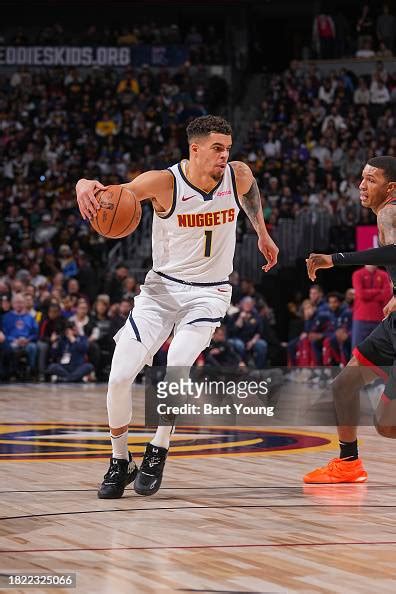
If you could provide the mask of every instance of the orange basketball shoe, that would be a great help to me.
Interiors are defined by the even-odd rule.
[[[316,469],[304,476],[303,481],[306,483],[332,484],[339,483],[359,483],[367,481],[368,476],[360,459],[350,461],[338,458],[334,458],[325,466]]]

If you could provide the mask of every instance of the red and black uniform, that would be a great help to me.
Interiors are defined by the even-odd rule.
[[[386,383],[383,398],[392,400],[396,398],[396,312],[392,312],[386,319],[382,321],[368,337],[353,350],[353,355],[363,364],[371,367],[377,374],[383,378]],[[395,257],[394,262],[386,264],[386,269],[391,278],[394,287],[393,292],[396,293],[396,245],[394,245]],[[396,199],[392,198],[388,201],[388,205],[392,205],[396,206]]]

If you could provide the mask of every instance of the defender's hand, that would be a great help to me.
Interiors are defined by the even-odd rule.
[[[258,238],[258,247],[261,253],[263,254],[267,261],[266,265],[262,266],[262,270],[267,272],[273,267],[277,264],[279,250],[275,243],[269,235],[266,235]]]
[[[384,317],[384,319],[388,317],[392,312],[396,311],[396,298],[394,295],[388,303],[387,303],[383,309]]]
[[[321,269],[330,268],[334,266],[331,255],[319,254],[311,253],[308,259],[306,259],[307,269],[308,275],[311,281],[316,281],[316,270]]]
[[[100,206],[95,196],[96,191],[105,189],[106,187],[96,180],[92,180],[80,179],[76,185],[77,200],[80,212],[84,220],[93,218]]]

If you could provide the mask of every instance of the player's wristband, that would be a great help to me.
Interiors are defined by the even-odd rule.
[[[332,261],[334,266],[365,265],[370,265],[385,266],[391,264],[396,264],[396,245],[392,244],[372,249],[356,252],[343,252],[332,254]]]

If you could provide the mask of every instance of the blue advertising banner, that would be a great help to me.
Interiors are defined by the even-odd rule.
[[[161,66],[178,67],[188,59],[188,47],[180,45],[135,45],[137,46],[109,47],[95,47],[85,46],[81,47],[69,46],[0,46],[0,66],[120,66],[127,66],[132,65],[138,67],[144,64],[151,66]]]

